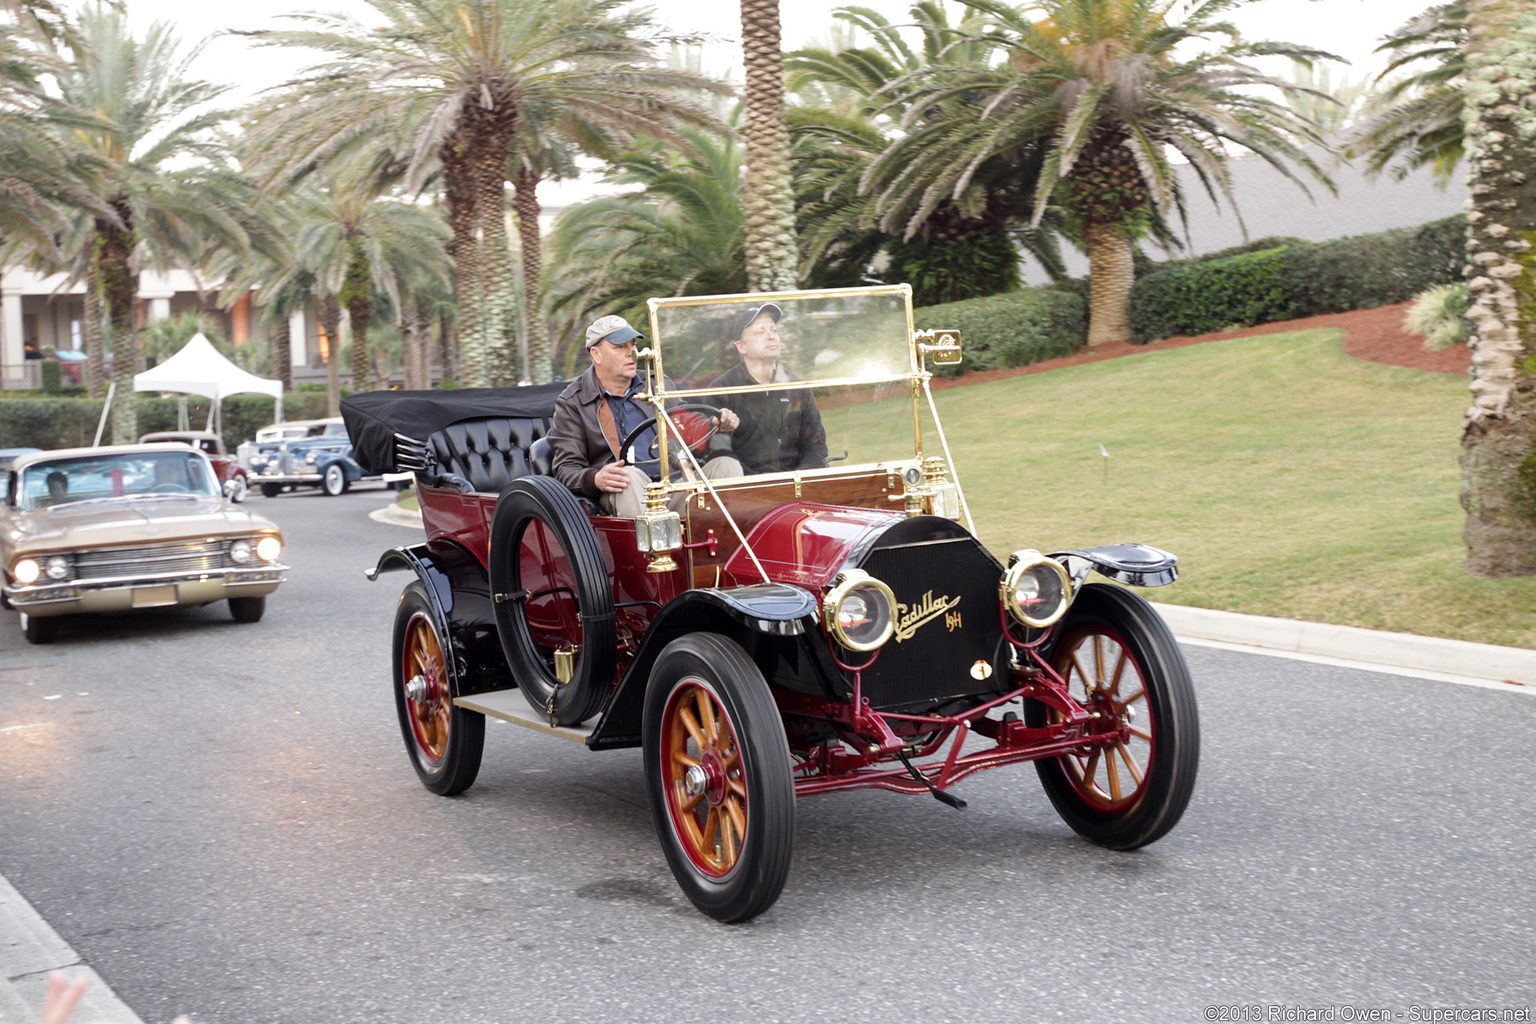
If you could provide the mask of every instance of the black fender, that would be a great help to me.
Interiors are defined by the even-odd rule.
[[[1152,587],[1173,583],[1178,577],[1176,556],[1166,551],[1143,544],[1125,543],[1119,544],[1051,553],[1047,556],[1062,563],[1071,578],[1074,592],[1079,590],[1091,571],[1096,571],[1110,579],[1129,586]]]
[[[825,699],[852,699],[851,687],[833,661],[819,622],[817,597],[800,587],[778,584],[762,584],[728,589],[700,588],[684,592],[661,609],[653,619],[639,649],[609,699],[587,745],[595,750],[642,745],[643,699],[653,665],[665,646],[680,636],[696,632],[713,632],[732,638],[751,656],[771,685],[784,687]]]
[[[488,575],[475,557],[465,548],[451,541],[439,539],[420,544],[390,549],[381,556],[377,566],[364,574],[375,581],[382,573],[411,570],[423,584],[439,634],[448,637],[452,655],[448,658],[451,691],[455,698],[516,687],[516,683],[504,662],[496,629]]]

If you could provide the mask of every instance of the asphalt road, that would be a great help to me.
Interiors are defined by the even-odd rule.
[[[51,647],[27,646],[12,613],[0,614],[0,871],[147,1023],[187,1012],[200,1024],[818,1021],[1166,1021],[1307,1019],[1293,1011],[1383,1009],[1412,1021],[1413,1008],[1536,1005],[1536,871],[1531,824],[1536,817],[1536,701],[1528,696],[1190,647],[1201,710],[1204,754],[1195,798],[1182,823],[1157,845],[1126,855],[1080,842],[1056,817],[1028,765],[981,773],[958,788],[971,807],[958,812],[927,798],[868,791],[801,800],[792,877],[777,906],[749,925],[721,926],[697,914],[674,886],[651,827],[637,751],[595,753],[506,724],[490,724],[481,779],[463,798],[436,798],[415,781],[395,721],[387,663],[392,611],[404,576],[366,583],[361,570],[413,532],[365,518],[391,496],[373,489],[331,500],[312,493],[249,500],[285,528],[292,572],[258,625],[235,625],[223,607],[87,621]]]

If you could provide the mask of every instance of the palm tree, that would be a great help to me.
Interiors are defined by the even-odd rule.
[[[1392,53],[1392,60],[1378,77],[1378,83],[1395,72],[1413,66],[1415,72],[1391,83],[1376,103],[1379,108],[1352,131],[1346,151],[1349,156],[1366,155],[1368,169],[1375,174],[1389,169],[1399,179],[1418,166],[1430,165],[1441,182],[1447,181],[1463,156],[1463,118],[1468,30],[1467,0],[1454,0],[1428,9],[1387,36],[1376,51]]]
[[[1536,122],[1529,104],[1532,88],[1531,54],[1536,52],[1536,14],[1527,0],[1466,0],[1465,142],[1471,209],[1468,215],[1473,368],[1472,403],[1463,422],[1461,500],[1467,514],[1464,530],[1470,572],[1488,577],[1536,574],[1536,370],[1530,358],[1530,341],[1536,320],[1536,292],[1533,287],[1536,210],[1529,184],[1536,176]]]
[[[567,338],[573,338],[591,317],[600,313],[619,313],[637,323],[646,316],[646,298],[658,295],[725,294],[748,290],[741,200],[742,149],[730,136],[721,137],[699,130],[686,130],[689,148],[683,152],[655,143],[619,161],[608,179],[616,184],[639,184],[641,190],[573,206],[560,217],[551,239],[555,260],[562,269],[560,282],[552,288],[550,306]]]
[[[436,173],[442,177],[457,273],[459,334],[466,384],[488,384],[519,372],[511,353],[514,284],[506,235],[505,190],[509,164],[523,111],[548,104],[595,122],[665,121],[681,104],[678,93],[700,86],[699,76],[655,65],[655,45],[666,40],[652,32],[649,11],[623,9],[623,0],[369,0],[387,24],[373,31],[347,19],[310,14],[313,31],[265,33],[266,42],[320,49],[333,58],[299,78],[259,133],[287,156],[280,173],[291,180],[359,145],[388,142],[417,186]]]
[[[1168,0],[1042,0],[1023,10],[995,0],[964,0],[992,22],[984,37],[1005,55],[986,69],[940,64],[916,71],[890,87],[906,106],[904,125],[912,131],[886,150],[867,172],[870,182],[884,176],[921,194],[920,212],[947,198],[960,202],[986,161],[1003,154],[1016,153],[1022,170],[1036,153],[1043,153],[1031,222],[1038,227],[1051,203],[1060,203],[1089,255],[1091,284],[1089,344],[1130,340],[1127,313],[1135,241],[1185,205],[1169,152],[1188,160],[1208,194],[1232,200],[1225,164],[1229,146],[1250,150],[1301,185],[1292,167],[1302,167],[1326,184],[1327,178],[1297,140],[1320,141],[1314,130],[1283,105],[1250,90],[1256,85],[1292,91],[1295,85],[1260,73],[1244,62],[1260,55],[1281,55],[1305,62],[1329,55],[1284,43],[1244,43],[1230,25],[1213,20],[1217,14],[1245,0],[1212,0],[1190,10],[1184,22],[1171,21]],[[940,110],[957,95],[977,100]],[[1218,38],[1202,49],[1195,45],[1210,35]]]
[[[206,109],[225,89],[185,77],[197,50],[183,52],[167,24],[152,24],[142,40],[131,37],[122,11],[95,3],[82,10],[73,61],[55,75],[65,115],[56,120],[59,140],[98,170],[91,183],[96,202],[75,212],[97,281],[114,349],[113,375],[122,398],[113,406],[112,437],[122,443],[137,437],[136,408],[132,399],[132,377],[137,367],[134,310],[140,265],[166,266],[193,260],[212,237],[234,247],[246,247],[261,227],[249,217],[238,178],[224,168],[226,152],[215,131],[227,115]],[[89,113],[93,121],[83,122],[71,112]]]
[[[790,290],[796,286],[799,258],[795,235],[794,193],[790,165],[790,149],[784,97],[784,72],[778,0],[740,0],[745,77],[747,170],[743,193],[749,287],[753,291]]]

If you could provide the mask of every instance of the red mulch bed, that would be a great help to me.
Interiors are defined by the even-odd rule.
[[[1466,374],[1471,365],[1470,349],[1464,344],[1436,352],[1424,350],[1422,337],[1403,330],[1402,323],[1408,302],[1371,309],[1317,316],[1198,336],[1170,338],[1147,345],[1107,344],[1072,355],[1015,368],[969,373],[956,380],[933,380],[932,387],[936,389],[1017,376],[1124,356],[1213,341],[1317,328],[1341,328],[1346,332],[1344,351],[1355,358],[1434,372]]]

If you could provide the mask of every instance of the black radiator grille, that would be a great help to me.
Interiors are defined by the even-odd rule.
[[[997,593],[1001,571],[993,558],[970,536],[881,547],[868,555],[861,567],[891,587],[899,603],[895,635],[883,648],[873,667],[863,674],[863,693],[876,708],[888,710],[916,708],[965,695],[994,692],[997,688],[997,659],[1001,634]],[[978,679],[971,672],[978,661],[991,667],[994,674]]]

